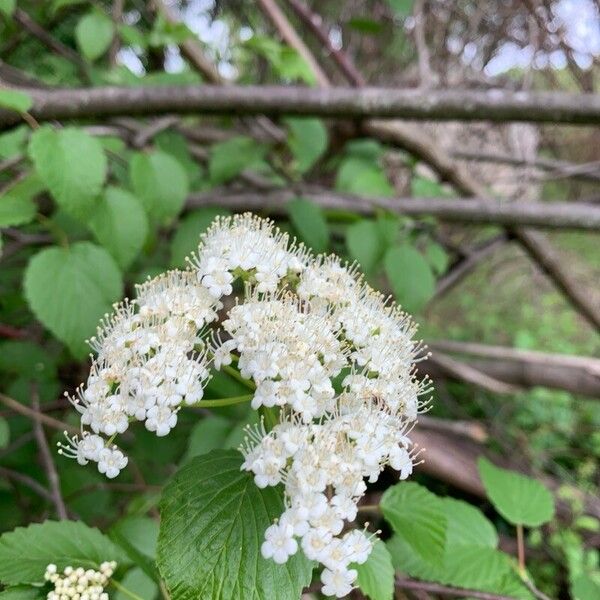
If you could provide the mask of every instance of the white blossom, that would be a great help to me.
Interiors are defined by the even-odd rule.
[[[63,600],[72,598],[76,600],[109,600],[109,595],[104,590],[108,584],[118,564],[113,561],[101,563],[99,570],[68,566],[59,574],[56,564],[49,564],[46,568],[44,579],[55,587],[47,595],[47,600]]]

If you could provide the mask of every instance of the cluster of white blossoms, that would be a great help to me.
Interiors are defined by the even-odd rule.
[[[44,576],[45,580],[54,585],[54,590],[47,593],[47,600],[109,600],[109,595],[104,591],[117,566],[115,561],[101,563],[99,571],[68,566],[60,575],[55,564],[48,565]]]
[[[91,346],[98,352],[87,384],[73,401],[89,431],[70,441],[69,447],[62,449],[83,463],[93,459],[107,476],[115,476],[127,460],[118,449],[109,447],[113,436],[126,430],[131,419],[144,421],[148,429],[164,436],[176,423],[178,407],[199,402],[211,368],[235,368],[256,387],[250,405],[275,423],[268,431],[263,420],[249,432],[241,450],[245,458],[241,468],[252,473],[257,487],[284,485],[285,511],[265,532],[262,555],[280,564],[299,551],[322,564],[323,594],[342,597],[351,592],[357,575],[353,565],[365,563],[372,549],[372,534],[348,527],[357,517],[359,503],[366,490],[366,480],[374,483],[387,465],[398,471],[402,480],[410,476],[418,453],[407,437],[425,403],[418,399],[429,391],[429,382],[416,378],[415,363],[424,358],[423,346],[412,339],[417,329],[408,315],[365,283],[354,267],[349,267],[333,256],[313,256],[301,245],[295,245],[269,221],[247,214],[217,219],[203,238],[187,272],[168,273],[140,287],[136,300],[117,306],[114,316],[106,318]],[[236,300],[225,310],[221,300],[235,292]]]

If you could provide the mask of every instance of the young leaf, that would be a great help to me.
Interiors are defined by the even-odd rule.
[[[26,528],[18,528],[0,536],[0,582],[9,585],[43,583],[46,566],[52,562],[61,570],[70,565],[74,567],[97,568],[104,561],[116,560],[120,566],[126,565],[128,561],[122,550],[116,546],[98,530],[78,521],[47,521],[43,523],[30,525]]]
[[[75,35],[77,43],[82,53],[88,60],[93,61],[101,57],[109,48],[113,38],[114,32],[114,25],[111,19],[106,15],[99,11],[93,11],[82,17],[75,29]]]
[[[373,549],[366,562],[361,565],[352,565],[358,572],[356,583],[361,592],[373,600],[392,600],[394,591],[394,569],[389,551],[383,542],[377,539],[374,544]]]
[[[194,459],[177,473],[164,490],[161,505],[161,520],[157,560],[159,569],[173,600],[194,600],[198,598],[227,598],[233,600],[270,600],[274,598],[299,598],[304,587],[310,583],[312,566],[300,551],[281,566],[263,558],[260,549],[265,530],[281,512],[283,504],[279,490],[271,487],[260,489],[254,483],[252,474],[240,470],[242,458],[239,452],[219,450]]]
[[[107,162],[100,141],[78,128],[67,128],[57,131],[47,125],[38,129],[32,134],[29,146],[29,152],[37,172],[48,188],[57,203],[71,214],[77,217],[83,218],[88,216],[102,188],[106,176]]]
[[[387,251],[384,260],[384,267],[397,301],[409,312],[417,312],[422,308],[432,295],[435,289],[435,279],[428,263],[419,251],[407,244],[402,244],[391,248]]]
[[[197,250],[200,239],[200,235],[205,232],[209,226],[217,216],[231,214],[226,209],[210,206],[196,209],[185,216],[178,225],[174,235],[171,241],[171,266],[179,268],[186,266],[185,258],[193,252]]]
[[[240,173],[264,157],[267,150],[265,146],[246,136],[238,136],[226,141],[218,143],[212,146],[209,164],[209,172],[211,180],[214,184],[224,183],[234,178]]]
[[[0,90],[0,108],[16,111],[22,113],[29,111],[33,104],[33,99],[27,94],[21,91],[5,88]]]
[[[148,220],[145,212],[139,200],[126,190],[114,187],[108,187],[105,191],[102,198],[96,207],[89,220],[89,226],[96,238],[111,254],[121,268],[126,269],[133,262],[143,247],[148,231]]]
[[[308,171],[324,153],[328,145],[328,135],[327,130],[320,119],[312,118],[288,118],[285,122],[289,130],[288,144],[294,156],[297,168],[300,173],[304,173]]]
[[[289,201],[287,206],[291,221],[302,240],[317,253],[326,251],[329,243],[329,231],[326,220],[320,207],[313,202],[300,198]]]
[[[438,562],[442,559],[445,545],[447,521],[442,502],[437,496],[415,482],[402,482],[389,488],[383,495],[381,502],[381,508],[386,519],[392,526],[395,532],[405,540],[417,554],[427,561]]]
[[[377,222],[370,220],[364,219],[348,226],[346,233],[346,243],[350,256],[359,263],[363,271],[368,274],[373,272],[383,256],[384,248],[380,230]]]
[[[177,160],[171,155],[161,151],[155,151],[147,154],[139,153],[134,154],[130,163],[130,173],[131,181],[137,197],[141,200],[152,220],[159,224],[166,224],[173,220],[180,212],[184,204],[189,191],[189,182],[185,170]]]
[[[121,273],[111,256],[103,249],[89,242],[79,242],[67,248],[50,247],[41,251],[30,260],[25,273],[24,282],[25,295],[32,310],[38,319],[58,338],[67,344],[72,353],[78,357],[84,357],[88,351],[84,340],[94,333],[99,320],[105,313],[110,311],[113,303],[121,297],[122,293]]]
[[[500,514],[512,524],[519,524],[531,527],[537,527],[551,520],[554,514],[554,499],[549,490],[538,481],[516,472],[497,467],[482,456],[478,461],[479,473],[489,499]]]

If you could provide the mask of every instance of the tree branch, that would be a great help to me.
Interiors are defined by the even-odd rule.
[[[37,121],[62,120],[127,115],[190,114],[269,115],[307,115],[336,118],[396,118],[420,120],[457,120],[526,121],[583,124],[600,124],[600,95],[588,94],[577,95],[557,92],[513,92],[505,90],[444,90],[392,89],[368,87],[356,89],[338,87],[323,89],[289,86],[189,85],[191,86],[123,87],[104,87],[73,89],[23,90],[33,98],[34,103],[30,113]],[[0,110],[0,125],[5,127],[19,122],[21,115],[7,110]],[[371,123],[365,129],[383,137],[396,135]]]
[[[395,586],[401,589],[406,589],[414,591],[422,591],[429,592],[443,596],[454,597],[462,597],[473,598],[479,600],[514,600],[513,597],[463,588],[459,588],[447,586],[441,584],[410,579],[406,578],[396,577],[395,582]]]

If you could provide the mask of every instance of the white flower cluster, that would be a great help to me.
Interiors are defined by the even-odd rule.
[[[54,585],[54,591],[47,593],[47,600],[109,600],[109,595],[104,591],[117,566],[115,561],[101,563],[99,571],[68,566],[60,575],[55,564],[48,565],[44,576],[46,580]]]
[[[81,465],[91,461],[98,463],[98,470],[110,478],[115,478],[127,464],[127,459],[122,452],[110,444],[116,435],[124,433],[132,420],[144,422],[147,429],[159,436],[166,436],[177,423],[177,413],[181,405],[192,405],[201,400],[205,383],[209,376],[209,357],[205,348],[199,353],[195,352],[196,345],[203,345],[201,332],[205,325],[216,319],[220,303],[198,282],[195,274],[191,272],[171,271],[137,287],[137,299],[116,305],[114,313],[103,320],[95,337],[90,340],[90,344],[97,354],[90,371],[87,384],[78,389],[77,397],[69,398],[81,415],[81,424],[90,428],[93,433],[82,430],[81,436],[67,437],[67,444],[60,444],[59,452],[76,459]]]
[[[416,328],[408,316],[365,283],[353,267],[346,266],[335,257],[311,256],[302,245],[295,245],[269,221],[248,214],[218,219],[202,238],[197,254],[190,259],[190,271],[166,274],[139,287],[137,300],[118,306],[114,316],[106,319],[92,345],[98,353],[86,387],[74,401],[83,423],[92,429],[62,449],[83,463],[93,459],[109,477],[116,476],[128,459],[99,436],[124,432],[131,418],[145,422],[147,428],[163,436],[175,425],[179,406],[200,401],[210,362],[217,370],[232,365],[257,387],[250,405],[278,421],[268,432],[263,423],[249,431],[243,447],[243,469],[253,473],[257,487],[284,485],[286,510],[266,531],[261,554],[281,564],[301,549],[308,558],[322,563],[323,594],[342,597],[351,592],[357,574],[352,565],[365,563],[373,547],[370,535],[347,526],[357,518],[358,504],[366,490],[365,479],[374,483],[387,465],[398,471],[402,480],[411,474],[417,453],[407,436],[424,404],[418,397],[428,392],[429,382],[416,379],[415,363],[423,357],[423,347],[412,339]],[[222,297],[233,294],[238,281],[240,297],[222,316],[222,327],[212,334],[212,344],[207,343],[209,323],[216,321]]]

